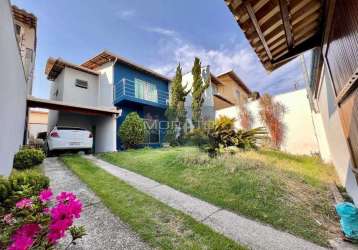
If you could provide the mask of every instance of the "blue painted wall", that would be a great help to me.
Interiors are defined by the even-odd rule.
[[[166,121],[165,112],[167,105],[165,105],[126,96],[121,96],[120,98],[116,98],[115,104],[117,107],[122,109],[122,114],[117,120],[117,131],[128,114],[132,112],[137,112],[140,117],[144,118],[149,115],[156,119],[158,119],[161,121]],[[142,80],[156,85],[158,91],[162,91],[169,92],[169,81],[163,80],[154,76],[131,68],[126,65],[117,62],[114,68],[114,84],[118,86],[120,81],[124,78],[128,80],[133,81],[137,78]],[[163,128],[160,132],[160,143],[164,142],[165,135],[165,131]],[[121,149],[122,145],[119,137],[117,133],[117,149]],[[147,146],[151,146],[156,147],[161,144],[151,144]]]

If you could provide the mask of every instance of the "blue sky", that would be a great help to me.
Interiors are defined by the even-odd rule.
[[[33,13],[38,17],[38,42],[33,96],[48,97],[50,83],[44,75],[45,64],[48,57],[59,57],[74,63],[81,63],[105,49],[125,57],[137,63],[151,68],[168,76],[172,76],[177,63],[180,61],[185,71],[190,71],[194,56],[201,57],[203,65],[210,64],[212,73],[216,74],[233,69],[252,90],[274,94],[286,92],[294,89],[295,84],[304,86],[301,66],[297,59],[270,74],[266,72],[251,48],[223,0],[182,0],[178,1],[168,0],[88,0],[84,1],[76,0],[64,0],[58,1],[38,0],[34,1],[24,0],[11,0],[12,3]]]

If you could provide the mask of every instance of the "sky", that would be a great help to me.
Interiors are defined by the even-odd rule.
[[[294,60],[272,73],[266,72],[223,0],[126,0],[63,0],[59,1],[37,0],[11,0],[11,3],[34,14],[38,17],[36,66],[34,78],[33,95],[48,99],[51,82],[47,80],[44,73],[46,62],[49,57],[58,57],[76,64],[80,64],[103,50],[107,50],[124,57],[136,63],[150,68],[169,77],[174,75],[176,66],[180,61],[184,72],[190,72],[195,55],[202,60],[202,65],[210,65],[211,73],[218,74],[233,69],[250,89],[263,93],[267,92],[273,95],[290,91],[304,87],[303,73],[299,58]]]

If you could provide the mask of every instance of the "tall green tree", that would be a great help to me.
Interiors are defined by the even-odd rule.
[[[185,132],[184,127],[186,119],[185,103],[185,99],[188,94],[191,90],[186,90],[187,86],[182,84],[182,69],[179,63],[176,70],[176,74],[171,83],[170,96],[170,101],[169,106],[166,112],[167,119],[170,123],[169,130],[167,131],[167,135],[168,141],[172,143],[176,138],[176,127],[173,122],[178,122],[180,126],[180,130],[179,139],[183,137]]]
[[[203,96],[204,92],[208,87],[210,82],[206,81],[204,82],[202,78],[201,69],[201,62],[199,58],[195,57],[194,64],[192,70],[193,79],[192,104],[192,121],[195,128],[198,128],[199,124],[202,119],[202,113],[201,115],[202,105],[204,101],[204,100]]]

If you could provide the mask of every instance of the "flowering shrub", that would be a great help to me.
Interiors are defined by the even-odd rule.
[[[85,234],[84,227],[73,226],[74,220],[80,217],[82,209],[82,204],[73,193],[63,192],[56,197],[55,206],[51,207],[48,205],[51,201],[52,195],[51,189],[43,189],[36,197],[36,195],[22,199],[16,202],[15,206],[3,216],[0,222],[0,228],[2,228],[0,235],[0,249],[17,250],[40,249],[52,249],[65,234],[68,230],[73,238],[68,245],[75,244],[75,240],[82,238]]]

